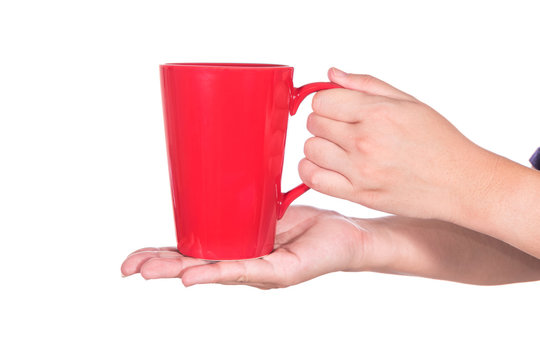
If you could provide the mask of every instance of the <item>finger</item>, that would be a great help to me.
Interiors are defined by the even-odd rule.
[[[156,251],[173,251],[177,252],[177,248],[175,247],[145,247],[147,248],[142,248],[135,251],[129,254],[130,255],[141,252]]]
[[[307,124],[307,128],[309,132],[317,137],[323,138],[331,142],[336,144],[347,151],[354,148],[354,125],[349,123],[339,121],[335,121],[312,112],[308,117]]]
[[[307,159],[320,167],[343,174],[350,168],[349,157],[347,153],[344,149],[332,142],[320,137],[312,137],[305,142],[304,149],[304,153]]]
[[[276,277],[273,266],[267,261],[263,259],[252,259],[254,260],[234,261],[225,261],[207,265],[197,266],[186,268],[182,275],[182,281],[185,286],[190,286],[196,284],[212,283],[231,284],[261,284],[272,283],[276,281]]]
[[[277,221],[276,230],[276,235],[275,246],[279,245],[280,242],[278,241],[283,234],[288,232],[292,229],[297,228],[302,224],[306,222],[307,219],[314,218],[321,213],[321,210],[314,207],[298,205],[293,205],[288,208],[284,215],[281,219]]]
[[[351,123],[357,123],[367,118],[372,110],[372,105],[380,104],[391,100],[389,98],[365,93],[348,89],[337,88],[333,89],[318,91],[313,97],[312,102],[312,108],[315,113],[324,117],[340,121]]]
[[[181,257],[169,258],[154,257],[149,259],[141,265],[140,270],[141,276],[146,279],[170,278],[181,277],[183,271],[187,268],[211,263],[212,261],[188,257],[180,256]]]
[[[315,215],[298,222],[296,225],[285,230],[281,227],[279,221],[278,221],[274,243],[274,252],[271,254],[274,258],[277,254],[281,255],[283,246],[295,240],[303,234],[307,232],[317,221],[317,216]],[[318,215],[320,215],[322,211],[318,211]]]
[[[299,164],[299,173],[303,182],[311,188],[322,193],[341,198],[349,198],[353,191],[353,185],[345,176],[337,172],[322,168],[307,159],[302,159]]]
[[[328,72],[328,76],[331,81],[349,89],[366,92],[371,94],[394,98],[394,99],[409,100],[416,100],[415,98],[408,94],[373,76],[362,74],[352,74],[346,73],[336,68],[330,68]]]
[[[172,258],[183,257],[180,253],[172,251],[159,251],[150,250],[146,251],[142,251],[135,253],[129,255],[124,261],[121,267],[121,272],[123,276],[128,276],[140,272],[141,266],[147,261],[152,258]]]

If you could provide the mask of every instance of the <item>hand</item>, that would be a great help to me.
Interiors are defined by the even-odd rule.
[[[307,128],[314,136],[305,143],[305,158],[299,163],[299,173],[304,183],[322,193],[356,202],[374,209],[401,215],[423,218],[437,218],[452,222],[453,214],[459,212],[461,199],[479,199],[484,188],[488,187],[498,156],[481,149],[466,138],[440,114],[411,96],[371,76],[347,74],[335,69],[330,69],[328,78],[346,88],[320,91],[313,98],[313,113],[308,117]]]
[[[186,257],[177,252],[176,248],[147,248],[139,250],[129,255],[122,265],[121,271],[125,277],[140,272],[145,279],[168,278],[181,277],[185,286],[205,283],[242,284],[264,289],[285,287],[303,282],[327,273],[338,271],[356,271],[361,270],[358,266],[364,254],[364,246],[369,234],[354,221],[335,212],[303,206],[291,206],[278,223],[274,251],[265,257],[251,260],[215,262]]]

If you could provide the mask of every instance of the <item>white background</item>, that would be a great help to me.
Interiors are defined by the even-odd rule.
[[[524,165],[540,142],[540,23],[534,2],[336,1],[275,1],[267,2],[251,1],[91,1],[5,1],[0,7],[0,221],[1,258],[0,359],[190,358],[283,359],[301,358],[430,359],[540,359],[540,283],[482,287],[416,278],[366,273],[333,273],[291,288],[267,291],[207,284],[185,289],[179,279],[146,281],[138,276],[122,279],[118,268],[126,255],[139,247],[175,245],[175,238],[166,159],[158,71],[159,63],[188,61],[269,62],[295,66],[295,84],[325,80],[330,65],[351,72],[372,74],[419,98],[439,111],[475,142]],[[306,138],[305,120],[310,111],[309,98],[290,122],[283,183],[286,190],[299,182],[296,168]],[[359,217],[379,216],[376,212],[311,191],[297,201]]]

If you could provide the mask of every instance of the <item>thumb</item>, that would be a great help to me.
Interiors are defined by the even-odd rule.
[[[403,92],[381,80],[369,75],[359,74],[350,74],[342,71],[334,67],[331,67],[328,72],[328,76],[331,81],[344,87],[350,89],[365,92],[370,94],[405,100],[416,100],[415,98]]]

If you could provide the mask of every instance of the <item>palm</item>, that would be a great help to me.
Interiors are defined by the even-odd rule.
[[[187,257],[178,253],[175,248],[148,248],[139,250],[129,256],[122,265],[122,273],[127,276],[139,272],[146,278],[181,277],[186,285],[202,283],[244,284],[262,288],[283,287],[299,283],[330,272],[348,269],[365,234],[352,221],[337,213],[304,206],[293,206],[288,209],[283,219],[278,222],[274,251],[265,257],[251,260],[214,262]]]

